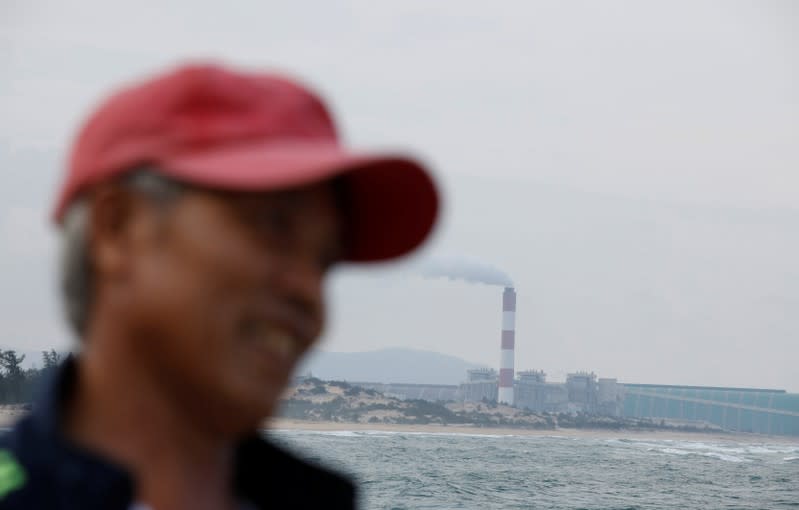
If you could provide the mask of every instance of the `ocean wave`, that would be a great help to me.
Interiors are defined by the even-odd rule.
[[[348,430],[337,430],[333,431],[317,430],[291,429],[274,429],[270,432],[281,434],[290,435],[320,435],[342,437],[355,437],[359,435],[360,432]]]
[[[318,435],[344,437],[361,437],[365,436],[376,437],[457,437],[500,439],[507,438],[517,438],[522,436],[507,434],[487,434],[456,432],[409,431],[371,430],[319,430],[297,429],[274,429],[270,432],[275,432],[280,434],[299,435]]]
[[[755,459],[788,455],[799,453],[799,446],[764,443],[752,444],[740,443],[692,441],[665,439],[661,440],[653,439],[642,440],[628,439],[610,439],[604,441],[607,445],[623,447],[631,447],[651,451],[681,455],[692,453],[713,457],[732,462],[748,462]]]
[[[654,439],[645,437],[618,439],[584,437],[579,444],[567,437],[463,435],[449,431],[417,433],[360,429],[351,430],[322,432],[306,431],[276,434],[276,440],[309,459],[352,474],[362,491],[364,508],[426,508],[432,510],[456,508],[530,508],[532,500],[539,507],[561,510],[579,508],[683,508],[690,509],[721,508],[793,508],[799,492],[796,482],[796,468],[799,464],[799,445],[777,440],[744,442],[709,437],[700,441]]]
[[[751,462],[750,460],[741,457],[715,452],[706,452],[701,455],[708,457],[715,458],[728,462],[740,463],[745,462]]]
[[[490,434],[467,433],[457,432],[443,432],[421,431],[394,431],[372,430],[360,430],[355,433],[358,434],[373,436],[395,436],[429,437],[460,437],[487,438],[499,438],[518,437],[512,435]]]
[[[678,455],[690,455],[693,453],[691,452],[674,448],[665,448],[661,449],[655,450],[664,453]]]
[[[681,456],[692,455],[701,456],[718,459],[723,461],[736,463],[751,462],[750,460],[737,456],[718,452],[708,451],[687,450],[678,448],[662,448],[657,450],[662,453]]]

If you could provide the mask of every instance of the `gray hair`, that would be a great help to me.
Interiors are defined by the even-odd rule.
[[[61,232],[61,290],[66,316],[70,325],[79,337],[84,336],[89,318],[89,312],[92,302],[92,290],[94,282],[94,272],[89,247],[89,229],[90,207],[85,197],[80,197],[70,205],[65,214]],[[169,203],[183,191],[185,186],[160,174],[153,167],[142,167],[125,174],[119,181],[122,186],[146,197],[159,204]]]

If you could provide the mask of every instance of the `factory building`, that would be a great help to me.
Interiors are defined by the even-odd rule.
[[[514,387],[516,402],[516,407],[523,408],[536,412],[581,412],[614,416],[621,416],[623,390],[615,379],[597,379],[595,374],[586,372],[579,372],[568,375],[566,383],[546,383],[546,374],[542,371],[529,370],[519,372]]]
[[[435,402],[446,401],[457,401],[462,399],[460,387],[456,385],[424,384],[400,383],[350,382],[352,385],[377,391],[389,397],[393,397],[402,400],[413,400],[417,399]]]
[[[496,402],[498,398],[498,375],[496,370],[488,368],[482,368],[480,369],[472,369],[467,371],[467,382],[460,384],[460,394],[463,400],[467,402],[480,402],[484,400]]]
[[[598,390],[597,379],[595,373],[582,372],[568,373],[566,383],[569,403],[574,404],[575,410],[594,414],[597,410]]]
[[[799,436],[799,394],[789,394],[785,390],[686,386],[635,384],[623,384],[623,417],[645,418],[698,425],[706,424],[717,426],[729,431],[758,433],[762,434]]]
[[[616,378],[599,378],[597,386],[597,414],[616,417],[621,417],[624,400],[624,387],[618,383]]]
[[[541,370],[527,370],[525,371],[520,371],[517,375],[517,383],[534,384],[544,384],[546,381],[546,374]]]
[[[566,385],[561,383],[548,383],[546,389],[543,411],[556,413],[569,411],[568,391]]]
[[[529,370],[524,371],[520,371],[514,385],[514,394],[517,407],[527,409],[534,411],[545,411],[548,389],[546,382],[546,375],[543,371]]]

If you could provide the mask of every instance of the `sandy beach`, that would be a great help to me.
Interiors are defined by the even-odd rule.
[[[299,430],[327,432],[332,431],[348,431],[403,432],[407,433],[485,435],[490,436],[530,436],[609,439],[664,440],[764,443],[799,444],[799,438],[780,436],[770,436],[754,434],[733,434],[703,433],[660,430],[617,430],[595,429],[567,429],[543,430],[516,428],[484,427],[457,425],[420,425],[357,423],[303,421],[286,419],[275,419],[267,423],[266,428],[273,430]]]
[[[307,421],[278,418],[265,423],[264,428],[271,430],[298,430],[328,432],[333,431],[392,432],[435,434],[453,434],[499,436],[527,436],[612,439],[705,441],[724,442],[797,444],[799,444],[799,438],[787,436],[772,436],[752,434],[731,433],[727,434],[686,432],[663,430],[639,430],[577,429],[561,428],[553,430],[544,430],[502,427],[482,427],[463,425],[440,425],[434,424],[422,425],[369,423],[356,423],[321,421]],[[0,410],[0,428],[9,428],[19,419],[25,415],[27,411],[9,406]]]

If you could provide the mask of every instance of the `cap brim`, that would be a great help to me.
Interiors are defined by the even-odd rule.
[[[238,191],[264,191],[284,189],[311,184],[340,176],[344,178],[347,185],[349,207],[346,227],[348,243],[345,260],[356,262],[389,260],[412,251],[428,237],[436,221],[439,203],[436,187],[430,175],[420,163],[404,156],[387,154],[356,154],[347,152],[335,145],[309,142],[287,143],[246,143],[173,156],[157,162],[164,173],[177,179],[207,187]]]

